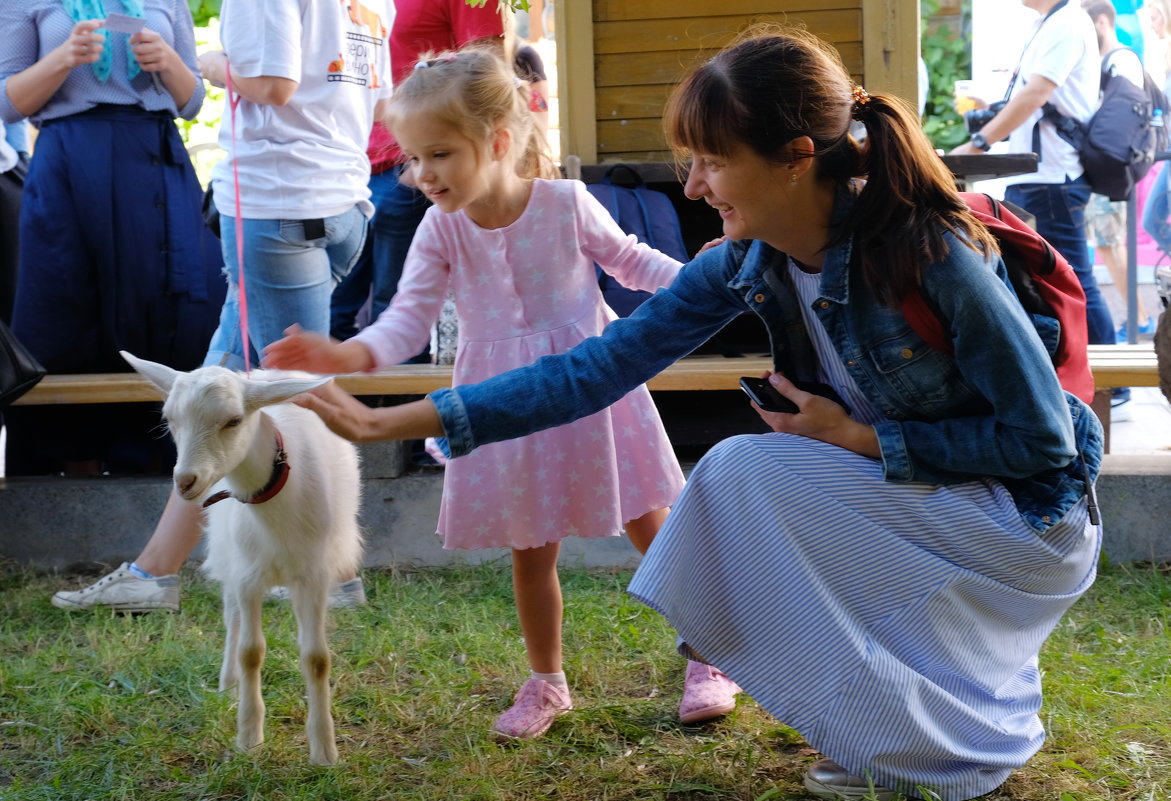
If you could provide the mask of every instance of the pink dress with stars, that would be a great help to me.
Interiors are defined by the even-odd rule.
[[[432,206],[416,232],[397,293],[387,311],[355,337],[369,349],[379,367],[401,363],[425,346],[450,282],[459,318],[459,342],[454,368],[454,384],[474,383],[569,348],[599,332],[615,316],[601,298],[594,268],[595,261],[627,287],[652,291],[672,282],[681,265],[624,233],[579,181],[535,179],[527,208],[513,224],[499,229],[482,229],[461,211],[447,214]],[[607,409],[569,424],[509,441],[490,444],[448,462],[438,528],[446,548],[539,547],[567,536],[598,537],[618,535],[625,522],[674,503],[684,479],[647,388],[641,386]]]

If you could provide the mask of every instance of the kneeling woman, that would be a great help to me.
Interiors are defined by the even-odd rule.
[[[761,412],[775,433],[731,438],[704,456],[635,577],[629,591],[670,618],[687,654],[716,664],[758,702],[828,757],[810,768],[805,786],[822,797],[861,797],[870,782],[882,797],[929,788],[947,801],[972,798],[995,789],[1043,744],[1038,650],[1061,616],[1093,581],[1100,533],[1088,520],[1086,495],[1101,458],[1101,427],[1086,405],[1063,392],[1037,332],[1015,298],[990,235],[968,212],[910,110],[900,100],[854,88],[834,52],[806,34],[769,31],[748,36],[701,67],[676,90],[665,115],[668,137],[692,158],[686,193],[719,209],[728,242],[702,254],[634,314],[568,352],[475,385],[434,392],[426,401],[371,410],[334,387],[302,400],[341,434],[362,441],[446,434],[456,455],[598,411],[686,354],[747,308],[768,326],[777,369],[831,386],[846,407],[773,374],[773,386],[799,406],[797,414]],[[921,290],[947,323],[955,355],[936,352],[914,333],[899,310],[900,298]],[[849,135],[852,119],[867,129],[864,146]]]

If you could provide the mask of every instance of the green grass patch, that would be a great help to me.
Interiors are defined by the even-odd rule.
[[[265,613],[269,653],[263,670],[267,742],[246,755],[233,749],[235,701],[216,690],[222,638],[218,589],[193,572],[183,574],[183,612],[131,616],[57,611],[47,599],[64,581],[11,568],[0,574],[0,797],[5,801],[335,800],[622,801],[627,799],[780,801],[801,798],[803,770],[818,757],[797,734],[744,697],[732,715],[702,727],[683,727],[675,717],[685,662],[674,653],[674,633],[660,616],[624,595],[629,573],[564,571],[566,668],[577,707],[538,741],[499,745],[487,730],[528,673],[506,566],[495,565],[418,573],[365,572],[369,606],[332,614],[334,709],[341,760],[334,768],[310,768],[303,729],[305,711],[292,614],[286,604],[268,604]],[[1043,715],[1050,736],[1044,750],[988,799],[1022,801],[1154,801],[1171,798],[1171,647],[1168,633],[1171,577],[1155,568],[1105,568],[1098,582],[1062,622],[1041,656],[1048,695]]]

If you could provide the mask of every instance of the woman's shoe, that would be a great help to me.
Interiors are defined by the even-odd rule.
[[[523,684],[516,694],[513,705],[496,719],[492,728],[494,734],[503,739],[531,739],[543,735],[550,727],[556,717],[572,709],[572,702],[567,688],[557,686],[536,678],[531,678]]]
[[[857,799],[861,801],[893,801],[898,796],[896,792],[874,784],[869,780],[852,775],[831,759],[822,759],[811,766],[805,775],[804,784],[807,791],[815,797],[827,799]]]
[[[709,665],[689,660],[686,673],[683,694],[679,707],[679,719],[684,724],[691,725],[714,719],[734,710],[736,703],[736,695],[741,692],[741,688],[721,671]]]

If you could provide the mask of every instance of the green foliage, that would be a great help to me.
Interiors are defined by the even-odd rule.
[[[500,5],[509,7],[514,11],[527,11],[531,8],[528,0],[498,0]],[[483,7],[489,0],[466,0],[467,4],[472,7]]]
[[[211,19],[219,16],[221,5],[221,0],[187,0],[194,20],[195,27],[206,26]]]
[[[971,78],[971,52],[969,40],[948,27],[931,23],[930,19],[939,9],[939,0],[921,0],[921,13],[924,23],[921,38],[921,52],[926,65],[929,78],[928,96],[923,116],[923,128],[936,148],[947,150],[967,140],[968,136],[964,122],[955,110],[953,92],[955,80]],[[962,30],[970,30],[971,0],[964,0],[962,4]]]

